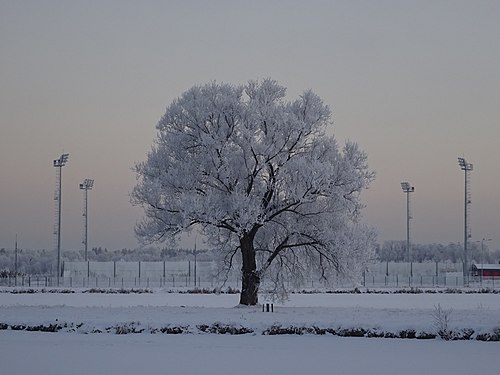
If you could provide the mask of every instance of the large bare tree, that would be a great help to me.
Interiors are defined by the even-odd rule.
[[[157,126],[158,134],[147,160],[136,165],[138,182],[132,194],[132,203],[144,206],[145,218],[136,227],[137,236],[144,242],[165,241],[197,227],[217,250],[228,267],[241,262],[242,282],[240,304],[257,305],[261,279],[267,276],[276,291],[282,289],[288,277],[301,278],[306,271],[316,270],[326,281],[333,271],[345,273],[363,266],[373,255],[374,233],[359,223],[361,205],[359,195],[373,178],[373,173],[368,170],[365,153],[350,141],[340,149],[334,138],[324,133],[331,122],[331,112],[319,97],[310,91],[304,92],[296,101],[288,102],[285,98],[286,89],[272,79],[253,81],[241,86],[213,83],[191,88],[170,104]]]

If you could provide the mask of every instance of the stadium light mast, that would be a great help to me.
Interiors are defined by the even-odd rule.
[[[408,261],[410,266],[410,276],[412,279],[413,275],[412,268],[412,264],[410,252],[410,219],[412,218],[410,212],[410,193],[415,192],[415,187],[411,186],[409,182],[402,182],[401,185],[403,191],[406,195],[406,203],[407,208],[406,223],[406,245]]]
[[[57,185],[56,194],[54,199],[57,201],[56,212],[56,227],[54,232],[57,236],[57,286],[59,286],[60,282],[61,264],[60,259],[61,237],[61,212],[62,190],[62,167],[67,163],[69,155],[68,153],[64,153],[57,159],[53,161],[53,165],[57,170]]]
[[[85,261],[88,261],[88,190],[92,190],[94,182],[94,180],[90,179],[86,179],[82,182],[84,183],[79,184],[79,188],[84,191],[84,210],[83,214],[84,218],[84,236],[83,243],[85,247]]]
[[[463,269],[464,285],[468,285],[468,277],[469,273],[468,262],[468,241],[471,236],[469,224],[469,219],[471,200],[471,196],[469,188],[470,180],[470,176],[469,172],[473,170],[473,164],[467,162],[465,158],[459,157],[458,162],[460,167],[464,172],[464,256]]]

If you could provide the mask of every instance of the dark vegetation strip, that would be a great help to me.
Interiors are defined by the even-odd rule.
[[[275,324],[261,332],[262,335],[272,336],[277,335],[329,335],[343,337],[390,338],[427,340],[439,338],[447,341],[468,340],[495,342],[500,342],[500,328],[496,328],[492,332],[475,334],[473,329],[468,328],[452,331],[434,333],[430,332],[418,332],[413,329],[401,330],[397,332],[383,331],[374,329],[356,328],[327,328],[315,326],[296,326],[292,325],[286,326]],[[232,335],[257,334],[252,328],[236,325],[231,325],[219,323],[197,325],[194,329],[189,326],[169,326],[158,328],[149,327],[145,328],[138,322],[131,322],[114,325],[103,329],[94,328],[85,329],[83,323],[76,324],[72,323],[53,323],[44,325],[14,324],[0,323],[0,330],[24,331],[33,332],[75,332],[87,334],[92,333],[106,333],[122,335],[127,334],[147,333],[154,334],[192,334],[196,333],[205,334],[225,334]]]

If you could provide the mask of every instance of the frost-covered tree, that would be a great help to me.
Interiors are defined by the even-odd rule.
[[[262,277],[268,277],[277,292],[290,275],[297,280],[305,276],[303,272],[318,271],[326,280],[333,270],[345,273],[363,266],[373,255],[374,233],[359,223],[361,205],[359,195],[374,177],[368,169],[365,155],[356,144],[348,142],[340,149],[334,139],[324,133],[331,120],[331,112],[319,97],[308,90],[292,103],[285,100],[286,89],[273,80],[252,81],[242,86],[213,83],[191,88],[170,104],[157,126],[158,136],[146,161],[135,165],[138,182],[132,193],[132,203],[144,206],[145,219],[136,226],[136,233],[143,242],[165,241],[197,227],[220,253],[228,268],[241,261],[242,281],[240,304],[253,305],[258,304],[258,292]]]

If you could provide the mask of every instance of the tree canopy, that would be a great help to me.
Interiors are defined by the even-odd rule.
[[[157,126],[158,134],[146,161],[136,165],[138,182],[132,194],[132,203],[144,206],[145,217],[136,227],[136,233],[143,242],[159,242],[178,237],[183,232],[198,228],[220,255],[222,268],[241,264],[242,284],[240,303],[250,305],[256,304],[261,279],[265,278],[273,292],[283,291],[285,278],[299,280],[310,270],[318,270],[326,281],[333,275],[332,271],[347,273],[365,265],[373,257],[374,233],[360,222],[361,203],[360,192],[368,186],[374,175],[368,168],[366,154],[354,143],[348,142],[342,147],[338,146],[333,136],[327,135],[326,130],[331,123],[331,111],[315,93],[306,90],[298,99],[290,102],[285,99],[286,89],[270,78],[241,85],[222,84],[214,82],[189,89],[170,104]]]

